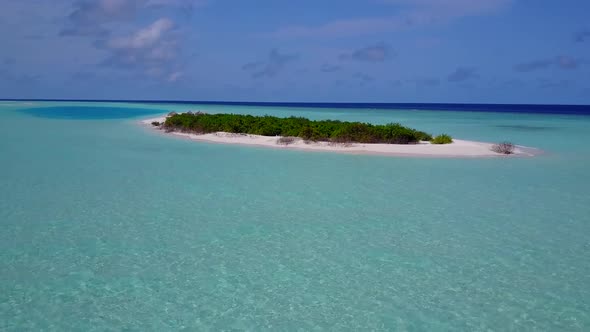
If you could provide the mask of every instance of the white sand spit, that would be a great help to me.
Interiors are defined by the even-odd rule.
[[[275,137],[245,134],[239,134],[223,132],[204,134],[198,134],[175,132],[171,132],[166,134],[199,141],[228,144],[235,144],[285,149],[347,153],[356,154],[367,154],[397,156],[450,157],[509,157],[513,156],[530,157],[541,153],[541,150],[520,146],[515,147],[514,154],[508,155],[499,154],[490,150],[494,143],[489,143],[455,139],[451,144],[436,145],[429,142],[422,142],[418,144],[366,144],[362,143],[342,144],[337,144],[326,142],[308,142],[296,137],[293,142],[287,145],[277,143],[279,137]],[[151,125],[153,121],[164,122],[166,117],[155,118],[142,120],[141,123],[161,132],[158,128]]]

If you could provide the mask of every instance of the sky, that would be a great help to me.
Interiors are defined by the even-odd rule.
[[[590,104],[590,0],[250,0],[0,0],[0,98],[248,101],[321,102],[372,102]]]

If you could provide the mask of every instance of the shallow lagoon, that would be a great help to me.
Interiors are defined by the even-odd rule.
[[[213,105],[26,102],[0,102],[0,225],[0,330],[177,330],[184,327],[190,330],[303,330],[324,329],[347,330],[587,330],[590,325],[590,261],[587,257],[590,241],[590,147],[590,116],[566,115],[296,108]],[[201,143],[160,135],[137,125],[138,119],[153,114],[193,109],[228,112],[369,121],[376,123],[397,122],[436,134],[445,132],[462,139],[489,141],[509,140],[547,151],[536,158],[453,159],[400,158],[316,153]],[[108,111],[118,116],[70,115],[57,117],[39,107],[122,107]]]

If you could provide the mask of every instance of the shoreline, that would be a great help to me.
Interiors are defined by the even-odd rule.
[[[429,142],[422,142],[418,144],[388,144],[354,143],[344,144],[325,142],[305,142],[300,138],[296,138],[294,142],[287,145],[276,143],[280,136],[264,136],[248,134],[239,134],[222,132],[203,134],[197,134],[177,132],[171,132],[167,133],[151,125],[153,121],[163,122],[167,119],[165,115],[160,117],[140,120],[140,124],[161,133],[181,138],[210,143],[239,145],[290,150],[371,155],[406,157],[468,158],[513,157],[533,157],[543,152],[537,149],[515,145],[514,154],[506,155],[490,151],[494,143],[489,143],[455,139],[451,144],[436,145]]]

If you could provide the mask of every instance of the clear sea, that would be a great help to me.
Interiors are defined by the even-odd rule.
[[[527,112],[470,112],[466,105],[460,111],[419,109],[300,107],[273,105],[44,102],[0,100],[0,331],[326,331],[590,331],[590,116],[577,114],[546,114],[551,105],[541,107],[544,114]],[[364,121],[374,123],[397,122],[436,134],[447,133],[457,138],[492,142],[507,140],[545,150],[545,154],[532,158],[439,159],[392,157],[294,151],[195,142],[163,135],[137,124],[139,120],[164,112],[194,110]]]

